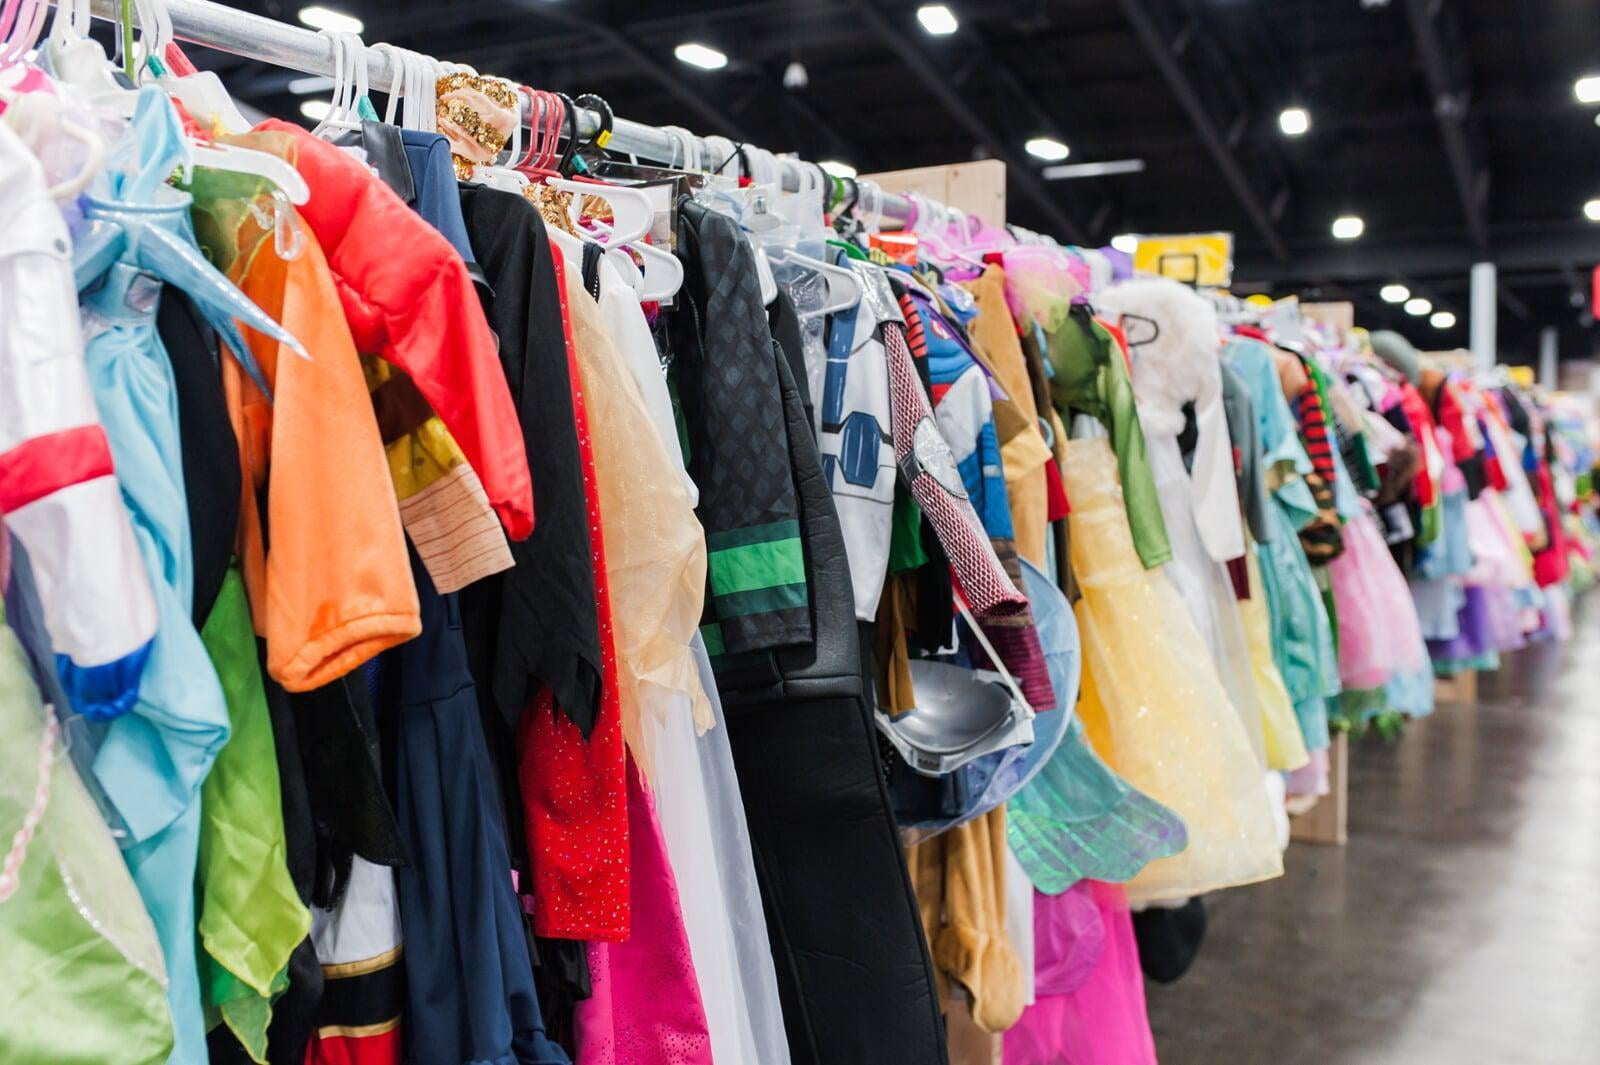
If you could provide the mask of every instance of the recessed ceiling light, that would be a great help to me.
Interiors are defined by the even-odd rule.
[[[1026,151],[1037,158],[1052,162],[1056,162],[1066,159],[1070,153],[1069,146],[1051,137],[1035,137],[1028,140],[1025,144]]]
[[[728,57],[724,53],[706,45],[694,42],[686,42],[675,47],[674,54],[679,61],[706,70],[720,70],[728,65]]]
[[[311,28],[333,32],[346,32],[360,34],[364,29],[364,24],[360,18],[320,5],[312,5],[302,8],[298,13],[298,20]]]
[[[1111,247],[1130,256],[1136,252],[1139,240],[1135,234],[1119,234],[1111,239],[1110,243]]]
[[[845,162],[833,160],[829,160],[818,163],[821,169],[833,176],[843,178],[853,178],[857,176],[857,169]]]
[[[1299,107],[1282,110],[1279,117],[1279,126],[1284,135],[1294,137],[1304,135],[1310,129],[1310,117],[1308,111]]]
[[[1430,314],[1433,308],[1432,302],[1425,298],[1415,297],[1404,303],[1404,311],[1413,316],[1422,316]]]
[[[1452,328],[1456,325],[1457,319],[1453,313],[1448,311],[1440,311],[1433,314],[1430,319],[1430,323],[1436,328],[1443,330]]]
[[[1600,199],[1588,201],[1584,206],[1584,215],[1591,221],[1600,222]]]
[[[1580,103],[1587,104],[1600,103],[1600,75],[1590,75],[1579,78],[1575,83],[1574,88],[1575,96]]]
[[[1380,297],[1384,302],[1392,304],[1400,304],[1406,302],[1411,296],[1410,290],[1403,284],[1390,284],[1384,286],[1380,291]]]
[[[959,22],[949,7],[943,4],[934,4],[919,7],[916,14],[918,21],[929,35],[942,36],[954,34],[959,29]]]
[[[330,101],[325,99],[309,99],[301,102],[300,111],[303,116],[314,121],[320,122],[328,117],[331,111],[332,105]]]
[[[1336,218],[1331,226],[1332,235],[1338,240],[1354,240],[1362,236],[1365,228],[1363,218],[1351,215]]]

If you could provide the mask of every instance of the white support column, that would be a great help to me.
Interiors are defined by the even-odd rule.
[[[1558,344],[1559,336],[1557,328],[1553,326],[1546,326],[1540,332],[1539,383],[1545,389],[1552,391],[1558,389],[1558,363],[1559,353]]]
[[[1497,269],[1493,262],[1481,262],[1473,265],[1471,272],[1471,317],[1470,324],[1471,348],[1476,368],[1483,370],[1493,367],[1497,360]]]

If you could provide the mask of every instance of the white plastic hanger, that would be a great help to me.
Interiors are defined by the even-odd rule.
[[[585,197],[593,197],[605,201],[612,209],[613,221],[607,228],[608,240],[590,240],[610,247],[638,243],[653,227],[655,216],[654,206],[647,193],[635,188],[576,181],[551,176],[545,179],[546,186],[570,193],[572,197],[568,215],[582,234],[582,208]]]
[[[0,36],[4,36],[9,29],[9,34],[0,50],[0,69],[4,69],[17,63],[34,47],[43,28],[48,6],[43,0],[9,0],[0,11]]]
[[[47,54],[59,80],[78,89],[85,102],[92,108],[108,110],[125,118],[131,118],[135,95],[128,92],[117,80],[105,51],[89,34],[92,23],[89,0],[60,0],[46,45]]]
[[[333,95],[328,115],[312,130],[313,135],[325,139],[331,139],[342,131],[357,131],[362,127],[358,108],[361,101],[368,94],[368,67],[365,47],[359,35],[351,32],[319,30],[319,35],[329,38],[333,45],[335,64]]]
[[[63,202],[73,199],[83,191],[102,166],[105,153],[105,142],[94,130],[78,122],[65,108],[61,98],[42,92],[12,94],[0,93],[0,99],[6,103],[4,122],[26,140],[33,141],[32,131],[42,128],[48,128],[80,144],[84,150],[83,161],[75,175],[47,189],[52,199]]]
[[[803,267],[822,276],[827,286],[828,297],[823,306],[801,313],[801,317],[808,318],[834,314],[850,309],[858,305],[862,297],[861,285],[854,271],[810,257],[792,249],[779,249],[776,253],[777,261]]]
[[[292,204],[301,205],[309,201],[312,192],[303,177],[289,163],[278,157],[265,152],[236,146],[194,143],[190,145],[189,153],[194,166],[260,177],[270,182],[283,192]]]
[[[666,301],[676,296],[684,281],[684,269],[680,260],[674,255],[643,241],[631,242],[624,251],[613,239],[606,242],[608,256],[643,301]],[[611,227],[597,220],[591,220],[587,223],[605,235],[614,233]],[[642,277],[638,266],[627,252],[631,250],[645,262]]]
[[[231,133],[242,133],[251,129],[251,124],[241,113],[216,74],[210,71],[201,71],[185,77],[177,77],[169,74],[158,77],[155,82],[171,96],[179,101],[196,120]],[[146,73],[148,60],[153,57],[165,66],[167,50],[174,40],[172,20],[165,0],[140,0],[142,8],[137,70],[142,81]]]

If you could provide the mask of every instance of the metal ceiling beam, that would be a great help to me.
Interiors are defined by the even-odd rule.
[[[737,140],[745,140],[740,124],[710,101],[703,90],[685,81],[630,35],[583,16],[559,9],[541,0],[512,0],[512,5],[541,19],[564,27],[589,33],[635,64],[639,72],[647,76],[707,125],[697,133],[722,135]]]
[[[1437,19],[1442,16],[1443,6],[1435,0],[1403,0],[1415,43],[1417,54],[1434,103],[1434,112],[1472,242],[1481,253],[1490,249],[1488,219],[1485,207],[1488,173],[1477,164],[1466,127],[1468,96],[1465,88],[1455,84],[1440,35]]]
[[[1526,302],[1516,295],[1508,282],[1502,276],[1497,283],[1498,301],[1508,312],[1519,320],[1525,322],[1531,318],[1531,312]]]
[[[1054,235],[1076,244],[1085,244],[1088,239],[1085,227],[1069,214],[1034,172],[1032,167],[1015,152],[959,93],[950,87],[947,78],[921,48],[913,42],[905,27],[896,26],[871,0],[858,0],[855,11],[955,121],[986,149],[992,157],[1006,163],[1008,178],[1046,217]]]
[[[1118,0],[1119,6],[1148,56],[1157,68],[1242,208],[1277,260],[1284,263],[1289,259],[1288,251],[1266,205],[1251,183],[1228,141],[1183,68],[1172,46],[1160,30],[1143,0]]]

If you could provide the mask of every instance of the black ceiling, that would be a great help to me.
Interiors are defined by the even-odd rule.
[[[1500,263],[1502,357],[1531,362],[1541,326],[1561,328],[1563,356],[1594,355],[1597,331],[1582,328],[1591,268],[1600,263],[1600,226],[1583,219],[1583,203],[1600,197],[1600,126],[1572,92],[1577,76],[1600,72],[1600,3],[1584,0],[946,0],[962,22],[954,37],[931,38],[915,22],[916,0],[488,0],[422,3],[324,0],[365,20],[368,43],[386,40],[545,88],[601,94],[626,118],[749,139],[772,150],[847,161],[865,172],[994,156],[1011,163],[1011,220],[1060,236],[1100,242],[1117,233],[1226,229],[1236,233],[1240,288],[1358,300],[1362,322],[1403,328],[1423,348],[1462,346],[1467,340],[1469,265],[1485,258]],[[1068,142],[1074,162],[1143,158],[1143,174],[1046,183],[1021,145],[1040,133]],[[294,116],[299,102],[284,88],[292,74],[214,57],[238,95],[268,112]],[[1440,331],[1377,300],[1377,287],[1398,279],[1459,317],[1456,329]],[[727,69],[707,73],[675,61],[673,47],[689,39],[713,45],[731,58]],[[1276,116],[1287,105],[1309,109],[1312,132],[1294,140],[1280,135]],[[1334,241],[1329,224],[1346,212],[1363,216],[1367,232],[1358,242]],[[293,22],[300,2],[238,0],[231,4]],[[810,81],[801,91],[783,88],[784,68],[802,62]]]

